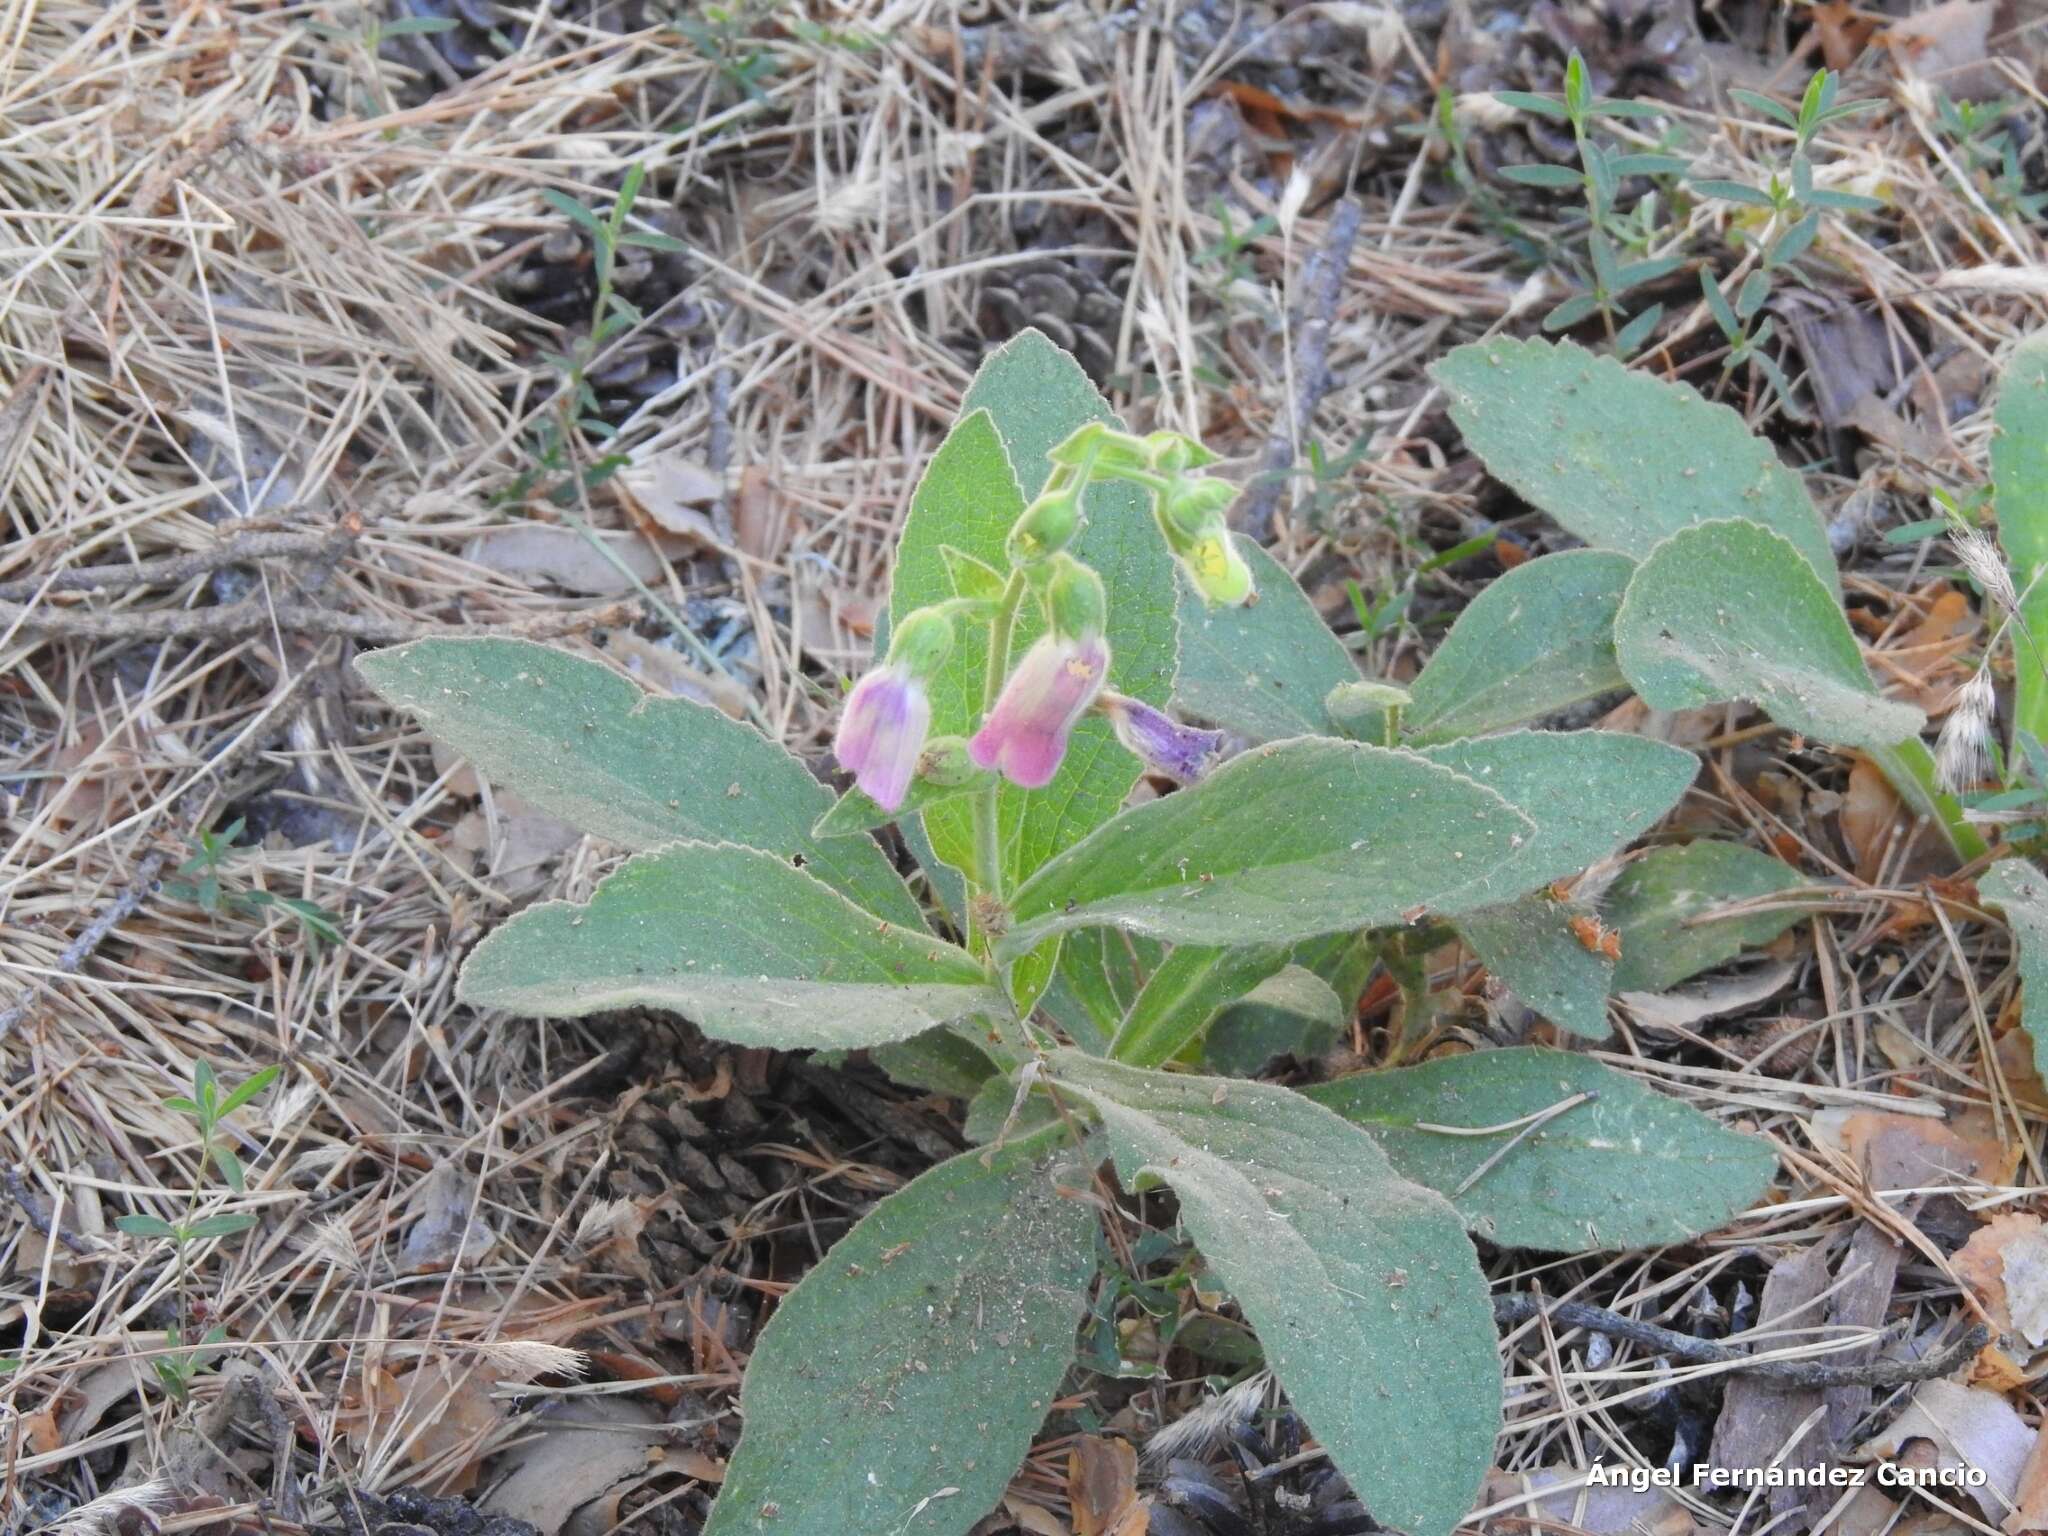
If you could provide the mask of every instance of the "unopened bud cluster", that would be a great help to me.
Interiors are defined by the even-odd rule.
[[[902,619],[883,663],[861,679],[848,698],[835,743],[835,756],[865,793],[890,812],[901,808],[914,779],[952,790],[991,770],[1023,788],[1043,788],[1059,771],[1073,727],[1092,709],[1106,713],[1122,743],[1155,771],[1185,783],[1199,777],[1223,752],[1223,734],[1185,726],[1140,701],[1109,692],[1108,593],[1101,576],[1070,549],[1086,525],[1085,492],[1097,480],[1122,480],[1149,492],[1153,516],[1174,558],[1210,605],[1242,605],[1256,598],[1252,573],[1228,532],[1224,514],[1235,493],[1230,485],[1201,473],[1216,457],[1199,444],[1174,432],[1138,436],[1093,423],[1052,450],[1053,471],[1044,489],[1016,520],[1005,544],[1010,583],[1002,600],[958,598],[915,611]],[[986,622],[1003,628],[993,653],[1008,656],[1008,629],[1026,601],[1042,614],[1045,632],[1015,662],[973,736],[927,743],[931,714],[928,686],[953,651],[956,622]]]

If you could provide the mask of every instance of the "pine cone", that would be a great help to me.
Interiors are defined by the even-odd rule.
[[[957,348],[971,364],[1027,328],[1037,328],[1075,356],[1094,383],[1104,384],[1114,369],[1131,264],[1129,256],[1096,254],[1091,248],[1121,247],[1121,238],[1107,220],[1091,215],[1077,222],[1062,209],[1043,203],[1019,203],[1009,222],[1009,234],[1019,251],[1038,250],[1045,253],[1033,260],[997,268],[986,274],[976,297],[973,333],[953,338]]]
[[[1451,75],[1461,95],[1517,90],[1561,95],[1566,65],[1574,50],[1584,59],[1589,85],[1596,95],[1620,99],[1650,98],[1678,103],[1692,102],[1705,81],[1701,40],[1689,6],[1667,6],[1655,0],[1539,0],[1533,5],[1497,5],[1476,15],[1471,27],[1450,38],[1455,63]],[[1490,175],[1506,164],[1549,163],[1578,166],[1576,147],[1568,126],[1532,112],[1515,112],[1475,128],[1467,141],[1477,164]],[[1515,196],[1528,198],[1532,190],[1498,181]],[[1555,194],[1536,193],[1545,203],[1555,201]]]

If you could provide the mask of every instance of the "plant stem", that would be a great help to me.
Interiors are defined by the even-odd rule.
[[[998,819],[1000,779],[975,794],[973,801],[975,872],[968,908],[971,949],[987,961],[992,947],[992,937],[986,930],[985,916],[977,910],[976,896],[1000,899],[1003,893]],[[1025,592],[1025,579],[1021,570],[1013,570],[1003,591],[991,630],[981,709],[984,719],[998,700],[1008,669],[1015,620]]]

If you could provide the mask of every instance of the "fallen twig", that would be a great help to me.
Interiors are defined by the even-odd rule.
[[[1348,198],[1339,203],[1331,217],[1322,244],[1309,256],[1302,273],[1303,296],[1297,310],[1294,362],[1295,398],[1290,416],[1283,417],[1269,437],[1239,506],[1237,520],[1241,532],[1262,543],[1270,537],[1272,521],[1279,497],[1297,460],[1297,436],[1307,431],[1331,381],[1328,363],[1330,334],[1349,261],[1362,224],[1363,206]]]
[[[1988,1328],[1976,1325],[1954,1343],[1919,1360],[1845,1363],[1816,1360],[1757,1359],[1727,1340],[1705,1340],[1584,1303],[1515,1292],[1493,1297],[1496,1323],[1511,1325],[1544,1316],[1557,1326],[1583,1329],[1635,1343],[1658,1354],[1673,1356],[1688,1363],[1719,1364],[1783,1384],[1787,1389],[1823,1389],[1846,1386],[1894,1386],[1942,1377],[1971,1359],[1989,1338]]]
[[[361,534],[359,523],[317,530],[246,532],[223,541],[211,548],[157,560],[69,568],[41,578],[25,578],[0,582],[0,600],[19,602],[46,593],[148,585],[174,585],[228,566],[269,558],[291,558],[318,555],[347,546]]]
[[[201,609],[155,609],[109,612],[24,605],[0,600],[0,632],[20,628],[62,638],[158,641],[185,638],[233,639],[273,630],[334,636],[375,644],[395,644],[421,638],[483,634],[546,638],[624,622],[634,609],[629,601],[596,608],[479,625],[449,624],[361,615],[319,606],[252,597],[233,604]]]

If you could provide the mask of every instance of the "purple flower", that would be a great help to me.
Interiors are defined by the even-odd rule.
[[[1071,640],[1048,634],[1034,644],[1009,677],[998,700],[968,747],[973,761],[983,769],[997,768],[1012,782],[1026,789],[1041,788],[1052,780],[1062,760],[1072,727],[1089,709],[1104,686],[1110,659],[1107,642],[1097,633]]]
[[[1101,701],[1101,711],[1108,716],[1120,741],[1152,770],[1185,785],[1196,782],[1217,764],[1229,741],[1228,732],[1187,726],[1140,700],[1119,694],[1106,694]]]
[[[833,746],[840,766],[855,775],[857,786],[883,808],[893,812],[901,806],[920,757],[930,722],[930,703],[923,684],[900,665],[887,663],[864,676],[847,699]]]

